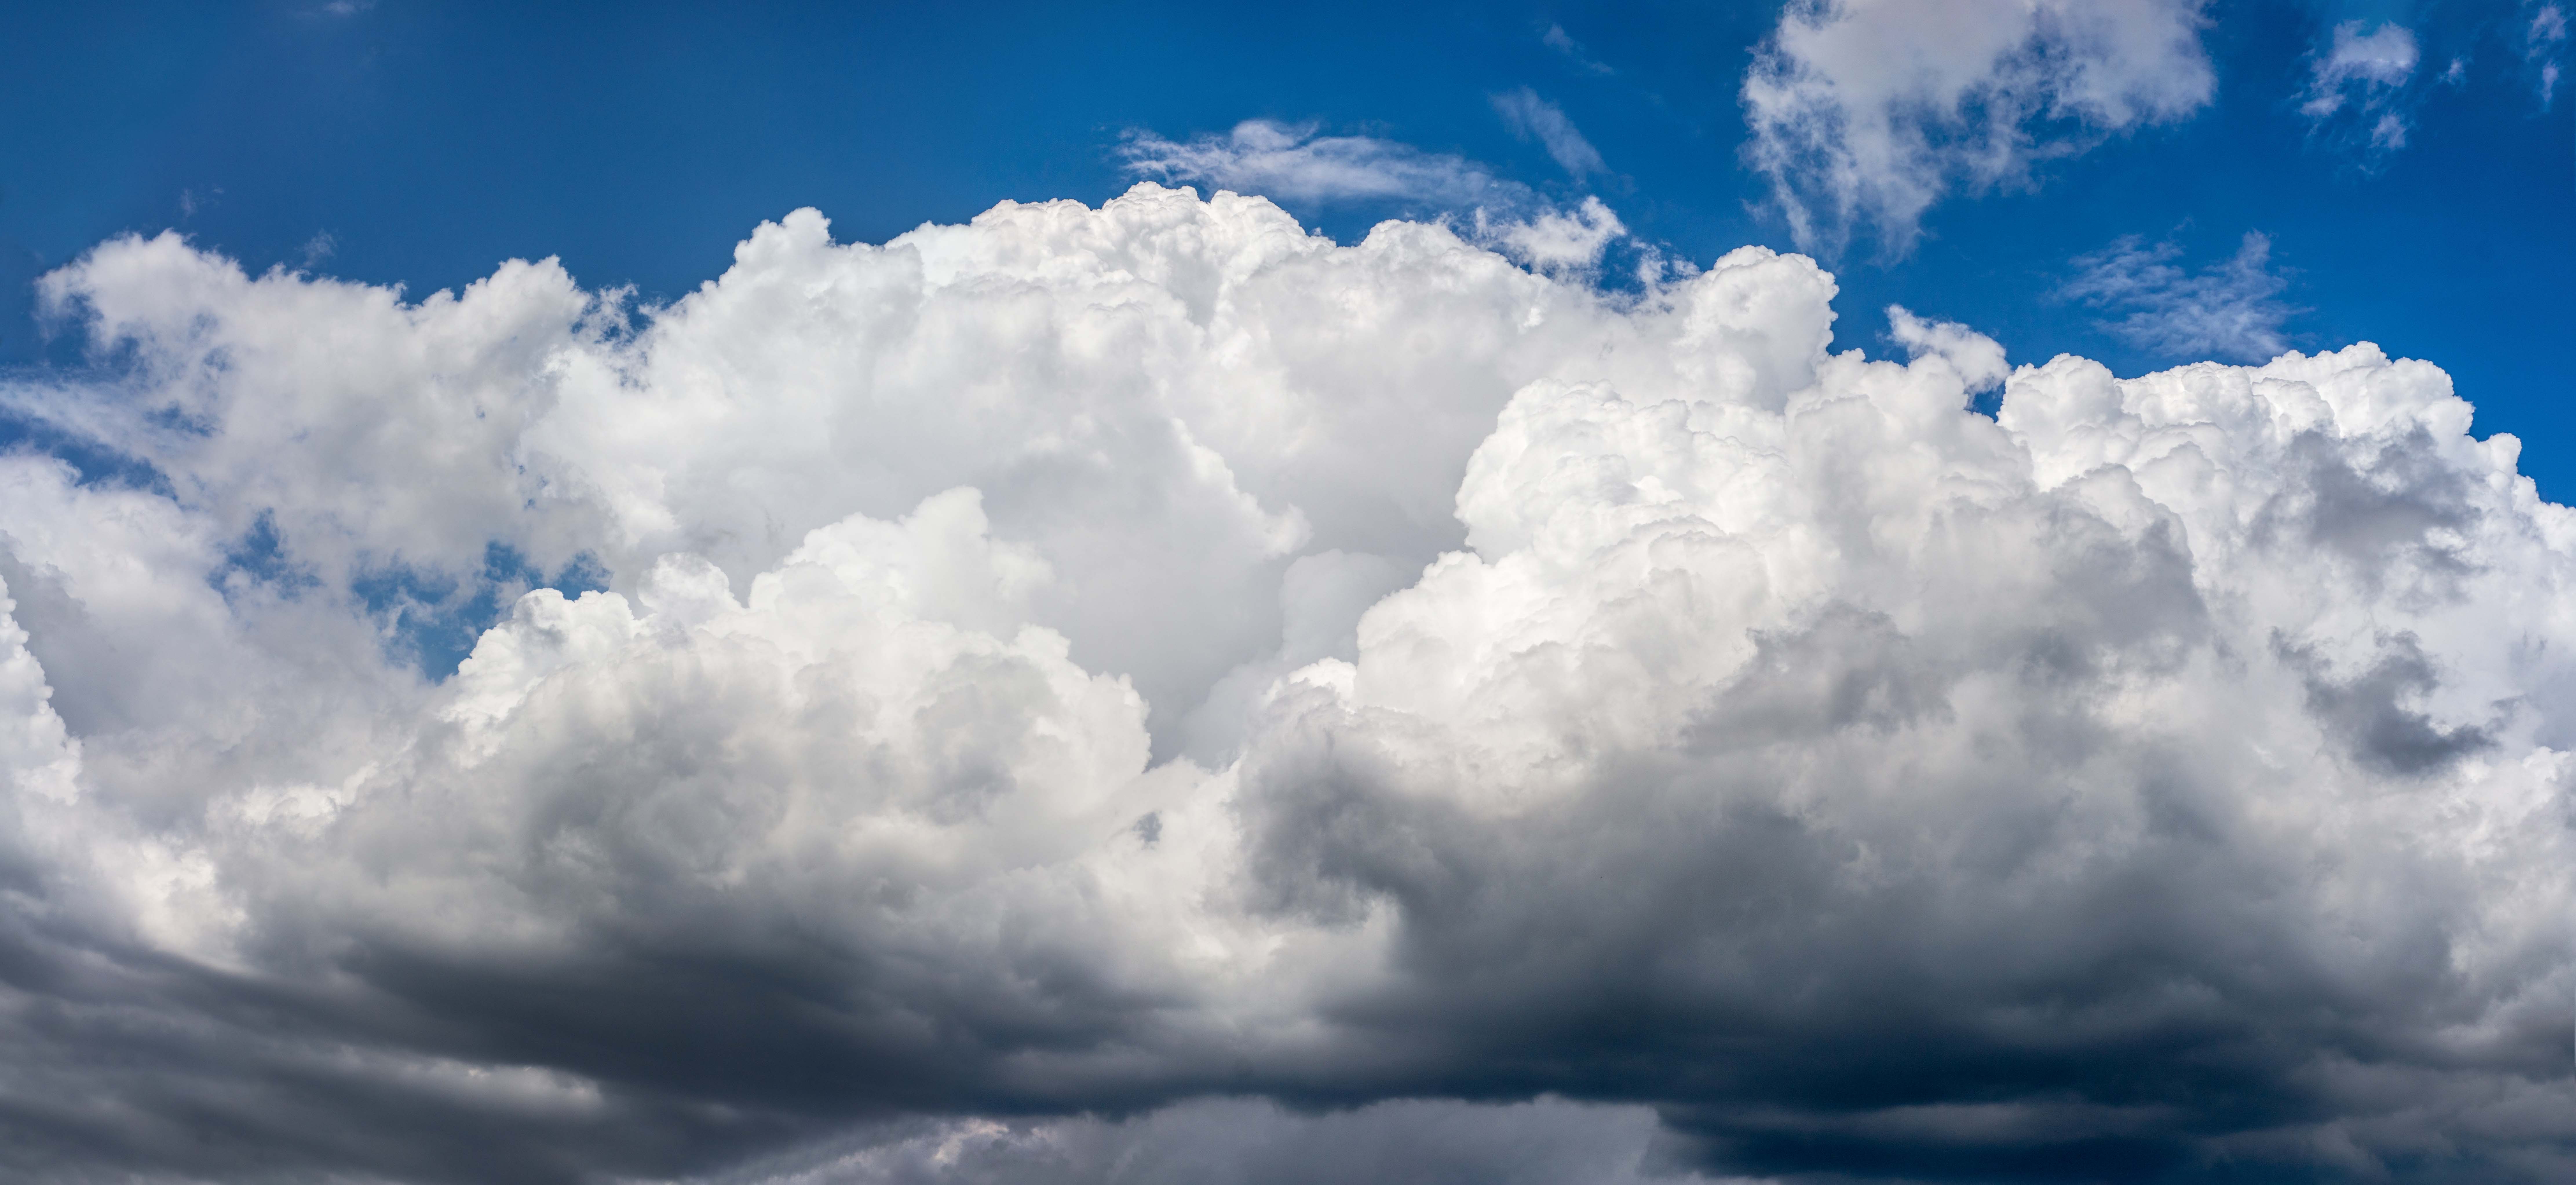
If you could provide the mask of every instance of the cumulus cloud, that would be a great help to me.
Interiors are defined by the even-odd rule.
[[[2340,128],[2374,155],[2404,147],[2412,116],[2405,101],[2422,56],[2413,30],[2395,23],[2353,20],[2339,23],[2311,55],[2311,79],[2299,109],[2320,132]]]
[[[173,236],[106,243],[43,284],[101,350],[92,371],[0,381],[13,412],[120,464],[91,472],[31,451],[0,457],[0,895],[0,1168],[24,1178],[846,1181],[2120,1179],[2206,1170],[2548,1182],[2576,1167],[2566,1043],[2576,691],[2576,521],[2516,473],[2512,437],[2479,438],[2441,370],[2367,347],[2121,378],[2080,357],[2015,369],[1973,328],[1889,311],[1906,363],[1831,350],[1835,283],[1806,259],[1750,248],[1624,294],[1521,266],[1441,225],[1392,221],[1341,247],[1259,198],[1140,187],[1103,207],[1014,204],[877,245],[837,243],[811,210],[758,228],[721,278],[664,308],[635,308],[540,261],[428,299],[280,270],[256,277]],[[475,620],[452,671],[407,651],[387,573]]]
[[[2248,231],[2234,257],[2190,273],[2180,266],[2181,246],[2169,241],[2150,246],[2137,236],[2125,236],[2103,249],[2074,259],[2079,274],[2060,289],[2060,295],[2120,316],[2097,323],[2098,327],[2144,350],[2173,358],[2203,355],[2250,361],[2273,357],[2288,348],[2284,324],[2300,311],[2279,300],[2289,281],[2271,268],[2269,237]]]
[[[1599,153],[1555,104],[1543,99],[1527,86],[1490,97],[1491,104],[1518,138],[1538,141],[1561,168],[1578,181],[1607,168]]]
[[[1972,191],[2026,183],[2034,163],[2084,152],[2110,136],[2185,118],[2210,102],[2215,76],[2201,41],[2203,0],[1965,0],[1937,5],[1888,0],[1796,0],[1757,52],[1741,94],[1750,131],[1746,159],[1770,179],[1774,201],[1802,248],[1838,252],[1857,226],[1868,225],[1891,255],[1909,251],[1926,211],[1956,186]]]

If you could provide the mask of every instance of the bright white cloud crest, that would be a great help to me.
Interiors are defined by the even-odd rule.
[[[48,296],[128,360],[83,386],[14,381],[11,406],[150,467],[152,481],[86,480],[44,455],[0,460],[0,707],[13,795],[5,826],[9,1163],[264,1178],[295,1171],[540,1179],[685,1173],[884,1121],[773,1172],[782,1180],[1186,1180],[1235,1148],[1323,1147],[1407,1121],[1546,1142],[1569,1176],[1830,1170],[1905,1158],[1990,1180],[2047,1156],[2411,1170],[2431,1148],[2494,1179],[2550,1180],[2576,1164],[2565,1067],[2576,521],[2515,474],[2512,439],[2477,440],[2440,370],[2369,348],[2120,379],[2075,357],[2005,373],[2000,346],[1963,326],[1902,314],[1907,366],[1830,351],[1834,282],[1805,259],[1744,248],[1694,276],[1623,297],[1523,269],[1436,226],[1390,222],[1349,248],[1312,236],[1266,201],[1142,187],[1107,206],[1015,205],[877,245],[835,244],[810,210],[757,230],[724,277],[663,310],[631,311],[542,262],[427,300],[277,272],[254,279],[172,237],[115,241],[47,280]],[[606,589],[518,595],[444,681],[409,665],[389,613],[464,616],[543,573],[586,570]],[[1307,1120],[1225,1095],[1331,1105],[1544,1094]],[[1465,1134],[1405,1144],[1464,1173],[1492,1142]],[[1969,389],[2002,380],[1999,416],[1968,412]]]

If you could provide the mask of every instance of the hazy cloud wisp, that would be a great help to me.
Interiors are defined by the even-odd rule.
[[[2422,55],[2413,31],[2391,21],[2376,24],[2356,20],[2339,23],[2311,56],[2311,80],[2299,109],[2318,130],[2343,126],[2373,155],[2403,148],[2411,125],[2411,114],[2405,101]]]
[[[1164,182],[1191,181],[1295,203],[1329,204],[1375,201],[1445,216],[1459,215],[1480,241],[1544,271],[1587,270],[1598,264],[1608,243],[1625,235],[1625,227],[1597,196],[1564,207],[1524,183],[1499,178],[1484,166],[1453,154],[1429,153],[1399,142],[1366,136],[1322,136],[1314,126],[1255,120],[1241,123],[1224,137],[1209,135],[1178,143],[1150,133],[1130,133],[1121,150],[1130,172]],[[1495,110],[1518,135],[1534,136],[1577,181],[1604,168],[1600,156],[1559,109],[1526,89],[1492,97]]]
[[[1756,56],[1741,93],[1750,132],[1745,157],[1770,180],[1773,200],[1802,248],[1836,253],[1859,227],[1868,226],[1889,255],[1910,251],[1925,212],[1955,187],[1973,192],[2027,181],[2033,163],[2082,152],[2107,137],[2187,117],[2210,102],[2217,84],[2201,40],[2202,0],[1967,0],[1939,5],[1883,0],[1796,0]]]
[[[1561,168],[1578,181],[1607,168],[1600,154],[1555,104],[1544,99],[1527,87],[1490,96],[1491,104],[1517,137],[1537,140]]]
[[[2519,31],[2518,45],[2527,67],[2532,71],[2533,83],[2541,110],[2546,111],[2553,107],[2556,88],[2562,76],[2561,56],[2569,38],[2567,11],[2559,4],[2542,0],[2526,0],[2525,10],[2529,15],[2528,23]]]
[[[2193,272],[2178,265],[2182,248],[2172,241],[2149,245],[2139,236],[2127,236],[2098,251],[2073,260],[2080,273],[2060,289],[2060,294],[2116,316],[2096,324],[2135,346],[2169,359],[2204,356],[2259,362],[2289,348],[2283,327],[2299,311],[2281,300],[2289,281],[2270,267],[2270,238],[2248,231],[2233,257]]]
[[[1396,199],[1463,207],[1492,200],[1516,183],[1499,180],[1486,168],[1456,155],[1427,153],[1402,143],[1366,136],[1324,136],[1314,126],[1253,119],[1238,125],[1228,134],[1173,141],[1148,132],[1128,135],[1120,151],[1132,172],[1167,182],[1194,181],[1294,202]]]

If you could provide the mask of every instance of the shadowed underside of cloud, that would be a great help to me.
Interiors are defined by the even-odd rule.
[[[238,268],[170,236],[116,240],[46,279],[44,296],[101,347],[93,374],[0,382],[10,412],[117,464],[92,474],[32,452],[0,457],[0,895],[0,1171],[31,1179],[1074,1181],[1838,1179],[2128,1181],[2220,1174],[2542,1182],[2576,1171],[2567,1043],[2576,522],[2516,474],[2512,438],[2478,439],[2442,371],[2370,348],[2121,378],[2078,357],[2006,372],[2001,347],[1963,326],[1892,311],[1907,364],[1830,351],[1834,282],[1806,259],[1744,248],[1689,276],[1620,295],[1521,266],[1444,226],[1392,221],[1340,247],[1260,199],[1141,187],[1107,206],[1014,205],[879,244],[836,244],[811,210],[759,227],[718,282],[655,310],[582,289],[549,260],[409,304],[389,289]],[[472,653],[450,674],[416,664],[395,584],[471,620]],[[522,590],[564,571],[605,587]]]

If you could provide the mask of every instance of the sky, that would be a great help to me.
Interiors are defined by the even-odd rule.
[[[0,199],[0,361],[47,357],[28,282],[113,235],[174,229],[256,271],[279,265],[425,292],[465,285],[505,259],[557,257],[581,281],[667,302],[717,275],[746,227],[805,205],[823,210],[847,240],[878,242],[925,222],[959,222],[1003,199],[1105,201],[1136,179],[1117,150],[1131,132],[1186,139],[1261,118],[1457,156],[1558,199],[1598,192],[1639,239],[1701,263],[1744,243],[1805,250],[1749,162],[1742,82],[1780,11],[1769,5],[1315,7],[1254,29],[1234,13],[1187,5],[751,6],[745,11],[641,6],[253,5],[20,6],[9,16],[8,124]],[[1866,233],[1826,259],[1844,286],[1842,341],[1880,349],[1890,301],[1981,327],[2024,363],[2077,352],[2134,375],[2209,353],[2103,330],[2129,313],[2064,297],[2085,259],[2132,235],[2190,274],[2227,264],[2250,233],[2264,236],[2279,288],[2258,320],[2285,345],[2313,351],[2364,340],[2445,366],[2491,430],[2545,442],[2572,431],[2561,411],[2576,374],[2538,348],[2576,313],[2563,270],[2576,253],[2576,131],[2541,74],[2564,55],[2543,4],[2219,3],[2196,38],[2211,86],[2198,102],[2118,131],[2034,127],[2033,168],[1925,209],[1909,252]],[[2308,115],[2337,28],[2353,20],[2405,30],[2416,60],[2401,82],[2346,76],[2344,110]],[[1526,89],[1565,117],[1601,163],[1576,177],[1498,114],[1493,97]],[[1388,214],[1452,214],[1437,201],[1290,201],[1302,219],[1348,241]],[[2565,480],[2541,447],[2525,466],[2553,494]],[[2403,146],[2374,146],[2368,126],[2395,117]]]
[[[2558,1181],[2576,1173],[2576,599],[2576,353],[2576,120],[2560,1],[1884,0],[1724,5],[525,6],[336,4],[0,6],[0,888],[0,1170],[58,1181],[1381,1182]]]

